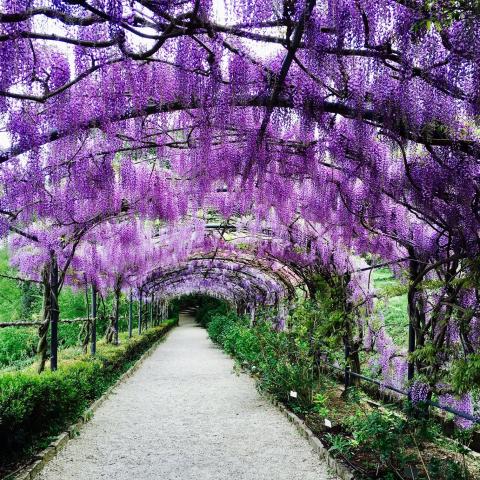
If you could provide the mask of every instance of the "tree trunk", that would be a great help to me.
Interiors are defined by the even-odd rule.
[[[88,346],[90,342],[91,330],[90,308],[89,295],[88,285],[86,285],[85,288],[86,310],[87,314],[87,320],[82,323],[82,328],[79,336],[82,344],[82,350],[85,355],[88,351]]]
[[[133,313],[133,294],[131,289],[130,288],[129,303],[128,323],[128,337],[131,338],[132,336]]]
[[[59,306],[59,273],[57,260],[55,252],[52,249],[51,253],[50,274],[50,336],[51,340],[50,345],[50,361],[51,371],[57,371],[58,355],[58,336]]]
[[[48,334],[50,322],[50,303],[51,299],[50,288],[50,264],[46,264],[42,271],[43,295],[42,318],[42,325],[40,326],[38,331],[39,335],[39,339],[37,347],[37,353],[39,357],[38,374],[44,371],[47,359],[48,341]]]
[[[114,345],[118,345],[118,322],[119,318],[120,296],[121,292],[120,288],[116,287],[114,291],[114,306],[112,314],[110,318],[110,324],[107,330],[106,335],[106,343],[113,343]]]

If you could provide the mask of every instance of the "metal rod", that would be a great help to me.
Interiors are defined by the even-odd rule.
[[[114,344],[117,345],[119,344],[119,319],[120,297],[120,292],[115,292],[115,309],[114,314],[115,312],[114,325]]]
[[[31,327],[40,326],[44,323],[40,321],[16,321],[14,322],[4,322],[0,323],[0,328],[19,327]],[[88,320],[88,318],[78,318],[76,319],[58,319],[58,323],[77,323],[84,322]]]
[[[154,299],[154,295],[152,292],[151,296],[150,307],[150,325],[152,326],[154,325],[153,321],[153,317]]]
[[[434,407],[470,421],[480,424],[480,418],[472,416],[472,415],[462,412],[450,407],[441,405],[437,402],[429,400],[425,400],[423,403]],[[379,381],[351,371],[349,373],[350,376],[354,376],[360,379],[368,382],[373,383],[381,387],[395,392],[404,396],[409,396],[408,392],[402,390],[392,386],[390,386]],[[344,372],[344,368],[326,362],[322,362],[327,366],[334,369],[339,371]]]

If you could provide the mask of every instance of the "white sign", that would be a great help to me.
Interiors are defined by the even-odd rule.
[[[295,398],[297,398],[297,392],[295,391],[290,391],[290,397]]]
[[[325,418],[324,423],[326,427],[331,428],[332,428],[332,424],[330,420]]]

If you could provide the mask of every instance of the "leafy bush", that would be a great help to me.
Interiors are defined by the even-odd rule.
[[[407,429],[407,421],[398,416],[390,412],[374,411],[368,414],[360,414],[355,416],[350,419],[349,424],[356,445],[375,453],[383,463],[389,465],[392,457],[398,455],[400,448],[409,437],[405,433]]]
[[[123,342],[118,346],[99,344],[96,358],[82,356],[69,362],[64,362],[56,372],[46,372],[40,375],[28,372],[3,373],[0,377],[0,463],[5,464],[24,454],[42,438],[57,434],[70,423],[76,420],[93,400],[101,395],[110,384],[136,359],[147,349],[167,332],[177,322],[170,320],[157,327],[149,329],[142,335]]]
[[[30,358],[35,355],[38,338],[36,330],[32,328],[26,329],[20,329],[13,327],[9,327],[0,329],[0,368]]]
[[[214,313],[208,321],[208,332],[213,341],[219,344],[228,353],[235,357],[240,364],[258,374],[258,387],[274,395],[284,402],[291,402],[302,410],[309,409],[312,405],[312,383],[313,357],[310,353],[308,343],[299,341],[294,332],[283,332],[275,331],[272,325],[268,320],[260,322],[252,328],[249,328],[247,318],[239,317],[231,311],[226,314]],[[288,393],[293,390],[297,392],[297,399],[291,399]]]
[[[207,327],[213,316],[217,314],[221,314],[225,315],[230,310],[228,304],[224,301],[218,299],[207,297],[208,298],[202,297],[196,300],[199,304],[197,308],[196,315],[196,319],[203,327]]]
[[[207,329],[209,334],[213,341],[228,349],[228,353],[234,353],[234,346],[232,342],[236,328],[236,315],[232,312],[227,313],[229,314],[214,313],[208,323]],[[230,342],[225,342],[228,337],[230,337]]]
[[[453,462],[448,459],[440,459],[435,457],[429,460],[427,467],[429,474],[429,478],[433,479],[436,478],[443,478],[446,480],[460,480],[464,479],[468,477],[463,467],[458,463]]]
[[[454,361],[451,370],[451,380],[453,388],[459,393],[466,393],[472,390],[475,392],[480,392],[480,353],[468,354],[465,358],[459,359]]]

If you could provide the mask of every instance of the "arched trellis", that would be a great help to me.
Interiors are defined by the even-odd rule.
[[[255,274],[255,270],[233,270],[218,266],[205,265],[201,266],[197,264],[190,270],[185,265],[162,272],[156,272],[158,276],[145,283],[143,287],[146,291],[152,292],[164,290],[180,284],[188,283],[201,289],[205,288],[221,291],[228,290],[237,305],[261,304],[270,305],[277,305],[285,296],[285,291],[282,286],[270,280],[266,280]]]
[[[381,9],[372,2],[296,2],[304,11],[276,13],[266,1],[267,16],[256,16],[252,2],[235,1],[236,11],[249,14],[237,27],[216,22],[208,1],[179,2],[113,1],[94,8],[86,1],[39,0],[32,2],[9,2],[0,16],[2,66],[0,104],[12,145],[0,154],[5,186],[31,185],[28,179],[45,178],[38,188],[7,188],[2,196],[1,231],[21,231],[29,241],[39,242],[39,236],[27,230],[33,218],[66,226],[81,218],[70,230],[59,232],[46,245],[71,243],[73,253],[84,232],[97,223],[127,213],[151,220],[176,221],[184,211],[166,195],[164,176],[189,180],[206,171],[191,197],[205,198],[217,190],[216,179],[229,194],[248,189],[252,174],[268,175],[267,188],[242,199],[243,214],[256,202],[263,214],[269,205],[277,205],[286,218],[306,203],[303,218],[340,227],[334,239],[352,243],[360,237],[359,251],[372,250],[384,257],[385,264],[409,262],[409,305],[412,351],[417,340],[442,338],[425,318],[420,286],[430,273],[443,264],[447,288],[462,278],[465,259],[478,257],[479,208],[478,165],[480,138],[473,127],[478,110],[478,18],[471,29],[461,14],[452,27],[425,28],[421,22],[428,13],[421,1],[385,0]],[[256,266],[248,259],[249,269],[231,274],[226,263],[200,267],[197,275],[168,271],[164,281],[144,285],[174,292],[188,281],[200,289],[217,282],[216,291],[242,299],[260,298],[270,302],[269,287],[290,297],[294,283],[284,282],[285,266],[280,273],[262,257]],[[152,192],[121,192],[117,202],[110,206],[110,185],[117,175],[116,164],[110,176],[90,165],[91,158],[109,161],[118,153],[132,153],[137,163],[163,164],[165,150],[173,157],[188,151],[190,166],[179,173],[173,170],[157,178]],[[278,45],[282,58],[252,59],[241,39]],[[292,255],[289,268],[304,280],[313,296],[318,264],[304,266]],[[96,200],[97,210],[79,202],[79,211],[69,210],[75,202],[44,202],[70,192]],[[63,24],[64,36],[39,32],[35,20],[44,17]],[[74,48],[82,54],[75,73],[62,64],[61,49]],[[49,253],[54,301],[58,295],[58,254]],[[178,58],[161,57],[164,45],[180,38]],[[23,170],[29,156],[33,170],[10,175],[9,166]],[[295,187],[307,195],[289,203]],[[85,169],[96,182],[69,182],[76,178],[86,179]],[[65,189],[50,190],[54,176]],[[56,304],[52,309],[52,331],[58,320]],[[103,184],[101,189],[85,192],[85,185]],[[118,14],[121,3],[137,10]],[[272,185],[282,193],[264,198]],[[365,246],[369,237],[379,237],[378,245]],[[61,43],[56,55],[49,55],[49,46]],[[262,276],[275,277],[273,282],[251,280]],[[396,242],[399,252],[392,256],[390,241]],[[198,53],[189,58],[194,37]],[[233,184],[234,176],[242,176],[245,183]],[[399,163],[399,170],[391,177],[393,163]],[[120,166],[134,169],[123,157]],[[92,39],[87,28],[93,26],[96,37]],[[297,176],[297,185],[283,186]],[[316,190],[307,193],[310,179]],[[32,195],[45,189],[49,195]],[[62,264],[66,273],[70,259]],[[132,35],[143,39],[132,43]],[[290,119],[279,122],[281,114]]]
[[[283,264],[256,257],[247,252],[231,251],[222,251],[218,250],[208,253],[201,252],[193,253],[187,260],[168,266],[164,266],[153,269],[143,282],[142,289],[146,292],[155,292],[163,297],[177,291],[187,291],[191,293],[195,291],[216,292],[235,304],[240,311],[253,313],[257,305],[270,305],[278,308],[281,304],[290,302],[295,297],[295,290],[300,282],[299,278]]]
[[[161,301],[168,305],[168,304],[172,299],[195,294],[203,295],[219,299],[225,301],[238,311],[242,308],[243,302],[240,300],[243,293],[240,289],[236,289],[234,285],[222,285],[214,287],[204,283],[201,279],[197,279],[198,281],[189,282],[187,285],[185,282],[177,282],[162,286],[157,292],[161,299]]]

